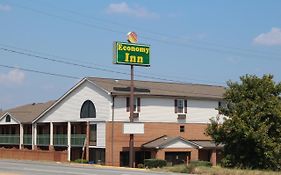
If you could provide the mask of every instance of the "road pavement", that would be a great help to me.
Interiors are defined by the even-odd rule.
[[[0,160],[0,175],[168,175],[181,175],[176,173],[169,173],[153,172],[148,170],[136,169],[127,168],[109,167],[90,165],[83,165],[71,163],[63,163],[47,162],[29,161],[7,160]]]

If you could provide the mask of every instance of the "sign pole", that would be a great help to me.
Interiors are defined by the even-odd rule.
[[[133,119],[134,111],[134,65],[131,65],[131,73],[130,90],[130,121],[131,123],[134,122],[134,117]],[[130,134],[129,149],[129,163],[130,167],[134,168],[134,134]]]
[[[134,92],[134,65],[139,66],[144,66],[149,67],[150,65],[150,46],[148,45],[141,44],[137,44],[138,38],[136,33],[134,32],[129,32],[127,35],[127,39],[128,43],[124,42],[117,42],[119,41],[114,42],[113,49],[113,63],[115,64],[119,64],[130,65],[131,69],[130,91],[130,106],[129,104],[130,110],[130,114],[129,118],[131,125],[134,121],[134,109],[135,103]],[[135,161],[134,144],[134,133],[130,131],[129,148],[129,166],[133,168],[135,165],[134,166]],[[123,127],[125,128],[125,124]]]

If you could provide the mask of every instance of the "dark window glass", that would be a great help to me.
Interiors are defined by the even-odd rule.
[[[185,132],[185,126],[180,126],[180,132]]]
[[[81,108],[80,114],[80,118],[96,118],[96,110],[95,106],[92,101],[88,100],[84,102]]]
[[[141,99],[139,98],[134,98],[134,112],[140,112],[140,108],[141,104],[139,103],[141,103]],[[128,113],[130,109],[130,99],[128,96],[126,99],[126,109]]]
[[[6,122],[11,122],[11,118],[8,114],[6,117]]]

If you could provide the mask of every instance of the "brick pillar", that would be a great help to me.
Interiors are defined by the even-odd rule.
[[[199,159],[198,153],[198,149],[192,149],[191,152],[191,159],[189,160],[196,161]]]
[[[216,149],[212,149],[214,150],[211,150],[211,156],[210,161],[213,166],[216,166],[217,162],[217,153]]]
[[[156,154],[156,157],[154,158],[159,159],[165,160],[165,150],[161,149],[163,150],[158,150]]]
[[[89,151],[90,137],[90,124],[88,120],[86,130],[86,160],[89,161]]]

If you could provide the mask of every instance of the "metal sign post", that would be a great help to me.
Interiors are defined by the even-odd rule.
[[[131,65],[131,73],[130,90],[130,122],[134,122],[133,116],[134,112],[134,65]],[[130,134],[129,149],[129,163],[130,167],[134,168],[134,134]]]
[[[134,66],[132,63],[131,68],[131,72],[130,89],[130,121],[131,123],[134,122],[133,113],[134,115]],[[129,166],[133,168],[134,166],[134,134],[130,134],[129,147]],[[137,35],[133,32],[129,32],[127,35],[128,38],[127,38],[130,43],[136,43],[137,41]]]
[[[150,46],[148,45],[140,44],[136,44],[137,42],[137,36],[135,32],[129,32],[127,35],[127,39],[128,43],[124,42],[114,42],[113,49],[113,63],[115,64],[119,64],[130,65],[131,69],[130,91],[130,114],[129,119],[131,124],[132,123],[134,122],[134,101],[135,103],[134,96],[134,65],[139,66],[144,66],[149,67],[150,65]],[[130,132],[129,149],[129,165],[130,167],[134,167],[134,158],[135,160],[134,153],[134,134]]]

